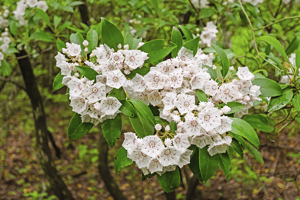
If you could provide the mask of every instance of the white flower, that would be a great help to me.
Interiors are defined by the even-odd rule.
[[[105,75],[107,74],[105,73],[111,72],[117,70],[118,70],[118,66],[114,63],[110,62],[104,62],[106,63],[102,63],[101,66],[102,74]]]
[[[238,76],[241,80],[248,81],[246,80],[250,81],[253,81],[255,77],[249,70],[248,67],[238,67],[237,77]]]
[[[114,53],[112,53],[110,57],[110,61],[117,64],[120,63],[122,63],[124,61],[124,57],[120,51]]]
[[[48,6],[46,2],[44,1],[38,1],[36,5],[36,7],[41,9],[46,12],[46,11],[48,8]]]
[[[139,50],[123,50],[123,55],[124,53],[125,57],[124,63],[128,65],[131,69],[135,69],[139,67],[142,67],[145,61],[146,60],[148,59],[147,55],[148,53],[143,52]]]
[[[118,110],[121,106],[122,105],[117,98],[113,97],[109,97],[105,98],[105,97],[101,100],[101,104],[100,106],[101,112],[105,114],[106,115],[114,115]]]
[[[164,109],[171,110],[175,108],[176,107],[175,104],[177,97],[176,93],[172,92],[168,92],[162,100],[164,105]]]
[[[186,165],[190,163],[190,158],[193,152],[192,150],[186,149],[187,150],[183,153],[182,153],[178,163],[178,166],[181,168]]]
[[[165,131],[169,132],[171,130],[169,125],[168,124],[165,128]]]
[[[181,114],[184,114],[194,109],[195,107],[195,96],[189,95],[187,95],[183,93],[179,95],[178,94],[178,99],[176,103],[175,104]]]
[[[172,140],[170,138],[166,138],[164,142],[164,144],[168,147],[170,147],[172,144]]]
[[[225,116],[222,116],[221,119],[221,125],[215,128],[220,134],[222,134],[226,132],[231,131],[231,127],[232,121],[229,117]]]
[[[157,157],[164,148],[164,146],[161,140],[158,136],[154,135],[150,135],[143,138],[142,146],[142,150],[141,151],[145,154],[149,156],[154,158]]]
[[[221,154],[219,153],[225,153],[227,149],[227,147],[231,145],[232,138],[230,136],[226,136],[222,139],[218,139],[212,144],[208,147],[208,154],[209,152],[210,156],[212,156],[216,155],[217,153]]]
[[[157,124],[156,123],[155,128],[156,131],[160,131],[162,128],[163,127],[159,124]]]
[[[146,84],[144,80],[144,77],[137,73],[133,79],[131,80],[133,84],[132,87],[135,92],[144,92],[146,87]]]
[[[169,74],[173,72],[174,72],[175,68],[172,64],[171,60],[169,59],[167,60],[162,62],[156,65],[156,70],[157,70],[163,73],[168,75]]]
[[[67,49],[68,55],[73,57],[74,56],[79,56],[81,53],[81,46],[77,44],[73,43],[69,44],[71,43],[67,43]]]
[[[131,154],[127,155],[128,158],[134,161],[135,161],[139,168],[146,168],[148,165],[151,159],[151,157],[143,153],[142,153],[140,149],[136,149],[132,151]]]
[[[204,8],[208,6],[209,2],[206,0],[192,0],[191,3],[197,8]]]
[[[70,105],[73,109],[71,110],[73,111],[80,114],[81,113],[84,111],[85,111],[87,105],[87,101],[86,99],[81,97],[75,97],[77,96],[70,98],[71,100]]]
[[[191,61],[189,60],[193,59],[194,55],[193,57],[193,52],[190,50],[184,47],[182,47],[178,53],[178,56],[177,56],[180,60],[185,61]]]
[[[211,145],[213,142],[213,140],[212,140],[210,135],[206,134],[201,134],[203,135],[198,135],[193,137],[192,140],[191,144],[195,144],[198,147],[202,149],[203,148],[207,145]]]
[[[131,132],[126,132],[128,133],[124,133],[124,140],[122,146],[127,150],[127,154],[129,155],[135,150],[137,146],[137,141],[136,143],[137,139],[138,139],[136,134]]]
[[[198,135],[200,135],[204,133],[201,123],[202,123],[199,118],[195,117],[192,113],[188,113],[185,117],[184,128],[186,132],[187,132],[189,136]]]
[[[75,96],[78,97],[80,96],[85,86],[81,80],[73,76],[71,80],[69,81],[68,81],[67,85],[70,90],[69,92],[70,94],[70,98],[75,97]]]
[[[163,167],[159,160],[157,158],[153,158],[153,160],[152,158],[148,165],[148,169],[151,173],[158,172],[163,170]]]
[[[203,90],[204,85],[208,82],[211,77],[210,76],[207,72],[200,72],[198,73],[194,76],[193,77],[190,82],[191,86],[193,90],[198,89]]]
[[[176,165],[179,161],[181,155],[181,151],[177,150],[176,147],[172,147],[171,146],[164,148],[158,157],[158,159],[163,166]]]
[[[90,43],[86,40],[84,40],[82,44],[83,44],[83,46],[87,47],[89,44]]]
[[[26,4],[30,7],[35,7],[36,6],[38,1],[36,0],[26,0]]]
[[[1,51],[0,54],[0,61],[4,59],[4,55]]]
[[[109,59],[112,53],[110,48],[105,44],[103,46],[101,43],[100,47],[95,47],[97,48],[93,50],[92,53],[94,55],[97,57],[97,62],[100,64],[104,63],[102,62],[107,62]]]
[[[201,126],[207,131],[211,131],[212,130],[220,125],[221,125],[221,120],[220,113],[219,109],[215,108],[210,108],[206,107],[198,114],[198,118],[199,118],[201,122]]]
[[[222,113],[226,114],[230,112],[231,110],[231,108],[225,105],[221,110]]]
[[[111,87],[118,89],[125,84],[126,80],[126,78],[123,73],[119,70],[114,70],[114,71],[106,73],[105,74],[106,78],[107,76],[107,80],[106,84]]]
[[[144,79],[146,83],[146,85],[150,90],[154,90],[163,89],[164,87],[166,76],[167,75],[164,75],[159,71],[152,67],[149,73],[145,75]]]
[[[169,74],[169,78],[170,84],[172,88],[180,88],[182,84],[183,81],[182,68],[178,68],[176,69],[171,73]]]
[[[90,86],[86,86],[83,92],[84,92],[86,97],[88,98],[89,102],[90,103],[94,103],[100,100],[105,97],[106,97],[106,89],[105,85],[100,82],[98,82]]]
[[[225,103],[227,103],[233,101],[237,99],[241,99],[242,98],[242,94],[239,91],[237,85],[236,85],[232,83],[223,83],[219,88],[219,92],[217,94],[218,98],[224,102]]]
[[[148,95],[148,99],[150,103],[154,106],[156,106],[162,103],[162,100],[159,92],[154,90],[155,91],[153,91]]]
[[[172,140],[174,146],[180,150],[182,152],[184,152],[190,145],[188,138],[188,135],[182,133],[178,133]]]
[[[206,82],[205,81],[204,90],[207,95],[213,96],[217,94],[218,90],[219,86],[218,88],[218,84],[217,82],[213,80],[210,80]]]

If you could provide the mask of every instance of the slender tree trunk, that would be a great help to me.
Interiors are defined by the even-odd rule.
[[[50,183],[52,189],[57,197],[61,200],[74,200],[74,199],[71,193],[68,189],[62,178],[59,174],[54,164],[49,147],[48,142],[48,133],[46,122],[46,117],[42,102],[42,99],[38,89],[36,81],[30,61],[25,50],[21,50],[20,52],[15,54],[18,57],[23,57],[22,59],[18,59],[19,66],[21,71],[26,88],[26,91],[30,99],[33,111],[33,115],[35,126],[36,146],[37,156],[47,179]]]
[[[197,190],[197,186],[199,182],[199,180],[194,176],[190,178],[188,182],[188,190],[186,196],[186,200],[193,200],[191,199],[203,200],[203,195],[201,191],[199,190]]]
[[[90,22],[88,12],[87,2],[86,0],[82,0],[83,4],[79,5],[79,11],[81,15],[81,18],[82,22],[88,26],[90,25]]]
[[[175,191],[173,191],[169,193],[165,193],[166,199],[169,200],[176,200],[176,196]]]
[[[108,151],[109,147],[107,141],[106,141],[102,132],[101,128],[99,128],[100,132],[99,150],[98,169],[103,181],[104,181],[105,184],[107,189],[112,197],[116,200],[126,200],[126,198],[123,194],[121,190],[119,188],[114,178],[111,174],[110,170],[108,166]]]

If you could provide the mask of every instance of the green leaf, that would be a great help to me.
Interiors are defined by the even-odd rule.
[[[61,83],[63,82],[62,81],[64,76],[60,74],[62,73],[60,72],[59,72],[54,79],[53,84],[53,91],[55,91],[63,87],[65,85]]]
[[[199,149],[199,167],[202,180],[202,182],[205,182],[214,175],[218,167],[219,163],[219,155],[210,156],[207,150],[208,148],[209,147],[205,147],[201,149]]]
[[[289,55],[293,53],[296,49],[298,49],[300,42],[299,38],[297,37],[299,36],[296,36],[289,45],[285,51],[287,55]]]
[[[243,158],[243,152],[242,148],[240,144],[237,140],[233,138],[231,144],[232,149],[236,152]]]
[[[264,164],[263,158],[260,152],[254,147],[249,143],[247,142],[246,141],[244,147],[245,145],[245,147],[254,158],[262,164]]]
[[[154,127],[156,123],[155,124],[155,119],[153,114],[151,110],[146,104],[139,100],[133,99],[130,100],[130,101],[137,110],[142,114],[143,118],[147,120],[150,125],[151,123]]]
[[[250,115],[246,115],[243,119],[248,123],[254,128],[265,132],[272,132],[274,129],[274,123],[267,115],[263,114],[252,114]]]
[[[129,117],[134,117],[136,116],[135,113],[134,107],[130,104],[128,100],[121,100],[120,103],[121,101],[122,105],[119,110],[123,113],[121,114],[123,114]]]
[[[292,103],[294,107],[294,109],[298,111],[299,113],[300,111],[300,93],[296,94],[298,95],[295,95],[292,101]]]
[[[191,40],[190,40],[183,45],[184,47],[188,49],[193,51],[193,56],[195,56],[198,50],[199,42],[200,38],[198,37],[195,38]]]
[[[172,58],[176,57],[183,44],[181,32],[174,26],[172,30],[172,34],[171,39],[172,42],[178,46],[172,51]]]
[[[223,153],[221,154],[217,154],[219,157],[219,164],[225,175],[227,180],[230,178],[230,174],[231,162],[228,154],[227,153]]]
[[[228,114],[232,114],[240,110],[246,106],[238,102],[229,102],[228,101],[227,106],[231,108],[230,112],[226,113]]]
[[[270,102],[268,106],[268,112],[272,112],[280,109],[284,107],[292,100],[293,96],[293,90],[289,88],[286,88],[283,92],[282,96],[276,97],[275,98],[271,98]]]
[[[199,19],[207,18],[212,16],[214,14],[214,10],[213,10],[210,8],[205,8],[201,9],[201,10],[199,14]]]
[[[68,6],[75,6],[85,4],[81,1],[73,1],[69,3]]]
[[[68,130],[68,138],[72,140],[78,139],[84,136],[93,126],[93,124],[91,123],[85,123],[87,122],[82,123],[81,118],[81,116],[79,114],[75,113],[69,125]]]
[[[129,46],[129,48],[130,50],[134,48],[132,48],[133,44],[133,38],[131,34],[129,33],[127,33],[125,37],[124,45],[128,44]]]
[[[190,169],[194,175],[198,180],[202,181],[202,179],[199,166],[199,148],[197,146],[193,145],[188,148],[191,150],[193,150],[193,153],[190,159],[190,164],[188,165]]]
[[[196,90],[196,93],[199,101],[206,102],[207,102],[207,95],[201,90]]]
[[[122,34],[118,28],[113,24],[104,18],[102,16],[101,21],[101,27],[102,25],[101,31],[101,35],[102,41],[103,43],[108,45],[109,47],[114,49],[116,52],[118,49],[118,45],[121,44],[123,48],[124,42],[123,36]]]
[[[282,71],[286,74],[287,74],[287,70],[286,69],[281,62],[283,62],[278,58],[273,55],[273,54],[269,54],[271,55],[265,57],[269,58],[275,62]]]
[[[183,33],[186,38],[187,42],[188,41],[194,38],[193,37],[193,36],[191,32],[187,27],[183,25],[179,25],[179,26]]]
[[[9,20],[9,29],[11,34],[15,36],[19,33],[18,32],[17,21],[13,20]]]
[[[226,54],[223,49],[222,49],[218,46],[214,44],[211,44],[214,49],[216,50],[219,55],[221,59],[222,69],[222,76],[225,78],[228,72],[230,65],[228,58]]]
[[[119,89],[113,88],[111,92],[110,92],[108,96],[116,97],[118,100],[124,100],[126,99],[126,95],[124,90],[121,86]]]
[[[296,68],[295,72],[298,73],[298,71],[300,67],[300,47],[299,47],[296,53],[296,57],[295,62],[296,66],[294,67]],[[295,74],[297,75],[299,74]]]
[[[153,65],[155,65],[162,61],[164,57],[166,57],[169,53],[173,52],[171,51],[177,47],[172,41],[170,46],[166,48],[162,48],[163,40],[153,40],[151,41],[146,43],[138,49],[147,53],[148,53],[148,60],[145,61],[145,63],[150,63]],[[157,44],[157,46],[154,45]]]
[[[62,49],[62,48],[66,48],[66,43],[61,40],[58,38],[57,37],[56,43],[58,51],[60,51],[61,53]]]
[[[87,33],[87,38],[86,38],[88,42],[89,42],[88,47],[89,52],[93,52],[91,51],[94,50],[98,45],[98,34],[96,30],[90,29]]]
[[[180,183],[180,173],[178,168],[177,167],[175,171],[172,171],[162,174],[162,176],[157,175],[157,179],[158,179],[160,185],[164,191],[168,193],[173,191],[177,188],[179,187]]]
[[[62,19],[62,17],[55,15],[54,18],[54,24],[55,28],[58,26]]]
[[[255,131],[251,125],[250,125],[245,121],[241,119],[237,118],[229,118],[233,120],[233,121],[231,125],[232,129],[231,132],[235,133],[235,134],[243,136],[245,138],[255,146],[258,147],[260,143],[259,139],[256,132]]]
[[[160,14],[159,5],[159,1],[157,0],[151,0],[152,3],[157,14]]]
[[[101,123],[102,130],[105,138],[107,142],[110,146],[111,147],[113,147],[118,140],[121,134],[122,122],[120,114],[119,114],[113,119],[108,119]]]
[[[51,26],[51,25],[49,17],[47,13],[41,9],[37,8],[37,13],[45,22],[50,28]]]
[[[115,173],[118,174],[119,174],[120,169],[124,168],[132,164],[133,163],[132,160],[127,157],[127,150],[123,147],[122,147],[117,151],[115,160],[114,161],[114,165]]]
[[[260,88],[261,96],[266,97],[274,97],[282,95],[282,90],[279,84],[276,82],[270,79],[266,78],[256,78],[252,81],[253,85],[257,85],[261,87]]]
[[[11,68],[9,64],[6,60],[2,60],[1,66],[0,69],[0,74],[2,74],[4,76],[10,76],[11,70]]]
[[[76,69],[83,75],[88,79],[91,80],[96,80],[96,76],[99,75],[95,70],[89,67],[85,66],[76,66]]]
[[[82,44],[84,40],[84,39],[80,33],[74,33],[72,34],[71,34],[70,38],[70,42],[73,43],[81,45],[81,46],[83,50],[83,44]]]
[[[270,36],[263,36],[258,39],[266,42],[272,46],[282,55],[284,59],[288,62],[288,58],[286,53],[280,42],[275,38]]]
[[[206,65],[202,65],[202,67],[209,69],[206,71],[210,74],[211,78],[211,79],[216,80],[217,76],[216,72],[212,69],[212,67]]]
[[[54,38],[52,35],[52,34],[45,32],[41,30],[40,30],[36,32],[31,35],[30,38],[35,40],[38,41],[52,42]]]

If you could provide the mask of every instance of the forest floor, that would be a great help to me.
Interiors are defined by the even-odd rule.
[[[247,153],[243,159],[237,155],[232,160],[233,167],[231,171],[232,177],[227,181],[222,171],[218,170],[214,177],[207,182],[198,184],[196,195],[202,193],[205,200],[227,200],[236,199],[259,200],[265,199],[272,200],[295,200],[300,197],[300,133],[293,134],[287,131],[276,136],[274,142],[270,141],[264,132],[259,134],[261,142],[260,150],[264,159],[264,165],[260,164]],[[34,126],[30,109],[21,111],[16,110],[14,116],[9,119],[0,130],[0,199],[7,200],[40,199],[48,200],[53,193],[48,189],[49,185],[44,175],[34,151],[35,140],[34,135]],[[66,103],[54,103],[51,107],[47,106],[46,112],[48,113],[47,122],[55,140],[62,153],[62,159],[56,159],[54,150],[50,144],[55,164],[75,198],[79,200],[112,199],[106,189],[97,169],[97,141],[99,137],[97,127],[93,128],[89,134],[71,143],[67,137],[67,128],[72,115]],[[141,171],[136,166],[132,165],[121,170],[119,175],[115,175],[113,164],[115,153],[122,143],[122,137],[114,148],[109,150],[109,161],[111,170],[125,196],[129,199],[166,199],[164,194],[155,176],[144,181],[141,180]],[[176,191],[177,199],[184,199],[187,187],[185,175],[183,181]],[[131,131],[130,126],[124,126],[122,132]],[[184,169],[186,174],[190,174],[188,168]],[[27,195],[32,197],[24,197]]]

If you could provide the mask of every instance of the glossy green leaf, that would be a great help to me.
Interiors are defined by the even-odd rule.
[[[181,32],[174,26],[172,30],[171,41],[175,44],[178,46],[172,51],[172,58],[176,57],[183,44]]]
[[[210,17],[214,14],[214,10],[210,8],[205,8],[201,9],[201,10],[199,14],[199,19],[202,19]]]
[[[83,36],[79,33],[74,33],[72,34],[71,34],[70,38],[70,42],[73,43],[81,45],[83,49],[83,45],[82,44],[84,40]]]
[[[35,40],[38,41],[52,42],[54,38],[50,33],[42,31],[43,30],[40,30],[36,32],[31,35],[30,38]]]
[[[63,87],[65,85],[61,83],[63,82],[62,81],[64,76],[60,74],[62,73],[60,72],[59,72],[54,79],[53,84],[53,91],[55,91]]]
[[[121,100],[120,103],[121,101],[122,105],[119,109],[122,113],[123,114],[129,117],[134,117],[136,116],[135,113],[134,107],[132,105],[128,100]]]
[[[299,113],[300,111],[300,93],[296,94],[298,95],[295,95],[292,101],[292,103],[294,107],[294,109],[298,111]]]
[[[127,33],[125,37],[124,44],[124,45],[128,44],[129,45],[129,49],[134,49],[132,48],[133,44],[133,38],[131,34],[129,33]]]
[[[252,115],[247,115],[242,119],[244,120],[250,124],[253,128],[266,132],[272,132],[274,129],[274,122],[270,119],[268,115],[262,114],[250,114]]]
[[[109,94],[108,96],[113,97],[115,97],[119,100],[124,100],[126,99],[126,95],[124,90],[121,86],[119,89],[113,88]]]
[[[192,38],[193,40],[193,36],[190,30],[189,31],[189,27],[188,29],[187,27],[183,25],[179,25],[179,26],[183,33],[186,38],[187,41],[191,40]]]
[[[268,106],[268,112],[272,112],[280,109],[284,107],[292,100],[293,96],[293,90],[289,88],[286,88],[283,92],[282,96],[276,97],[275,98],[271,98],[270,102]]]
[[[243,151],[241,145],[237,140],[233,138],[231,144],[232,149],[236,152],[243,158]]]
[[[0,71],[0,75],[6,76],[10,76],[12,68],[11,70],[11,68],[9,64],[6,60],[2,60],[1,63]]]
[[[103,133],[104,136],[107,142],[110,146],[111,147],[113,147],[118,140],[121,134],[122,122],[120,114],[119,114],[113,119],[108,119],[104,121],[101,125]]]
[[[207,150],[208,148],[209,147],[205,147],[201,149],[199,149],[199,167],[202,180],[202,182],[205,182],[214,175],[218,167],[220,161],[219,159],[219,155],[210,156]]]
[[[177,167],[175,171],[165,172],[167,173],[162,174],[162,176],[157,175],[157,179],[158,179],[160,185],[164,191],[168,193],[173,191],[177,188],[179,187],[181,178],[180,175],[180,173],[178,167]]]
[[[261,96],[266,97],[274,97],[282,95],[282,90],[279,84],[276,82],[270,79],[266,78],[256,78],[252,81],[253,85],[257,85],[261,87],[260,88]]]
[[[18,33],[17,21],[13,20],[9,20],[9,30],[12,35],[16,36]]]
[[[228,114],[232,114],[240,110],[246,106],[238,102],[229,102],[228,101],[227,106],[231,108],[230,112],[226,113]]]
[[[93,124],[92,123],[88,123],[86,122],[82,123],[81,118],[81,116],[79,114],[75,113],[69,125],[68,130],[68,138],[72,140],[78,139],[84,136],[93,126]]]
[[[196,93],[199,101],[206,102],[207,102],[207,95],[201,90],[196,90]]]
[[[199,162],[199,148],[197,146],[193,145],[188,148],[191,150],[193,150],[193,154],[191,155],[190,164],[188,164],[188,165],[190,169],[194,175],[198,180],[202,181],[201,172],[200,173]]]
[[[47,13],[41,9],[37,8],[37,13],[45,22],[50,28],[51,26],[50,19]]]
[[[123,48],[124,41],[123,36],[119,29],[113,24],[104,18],[101,18],[101,25],[102,23],[101,34],[102,41],[105,45],[106,44],[111,48],[113,48],[116,52],[118,49],[118,45],[121,44]]]
[[[91,80],[96,80],[96,76],[99,75],[95,70],[89,67],[85,66],[76,66],[76,69],[83,75],[88,79]]]
[[[171,41],[171,45],[168,47],[161,49],[155,50],[150,52],[144,51],[148,53],[147,57],[148,56],[149,58],[144,62],[147,63],[152,63],[150,64],[155,65],[164,60],[162,59],[164,58],[172,52],[172,50],[176,48],[177,46],[173,43]],[[143,51],[142,48],[143,46],[139,49]]]
[[[89,42],[88,47],[89,52],[93,52],[91,51],[94,50],[98,45],[98,34],[96,30],[91,29],[87,32],[87,36],[86,38],[88,42]]]
[[[133,99],[130,100],[130,101],[137,110],[142,114],[143,118],[147,120],[148,122],[154,126],[155,126],[156,122],[155,124],[155,119],[153,114],[150,108],[146,104],[139,100]]]
[[[228,72],[230,65],[228,58],[226,54],[223,49],[218,46],[214,44],[212,44],[212,47],[216,50],[219,55],[221,59],[222,69],[222,76],[225,78]]]
[[[293,53],[296,49],[298,49],[300,42],[300,38],[299,40],[298,36],[296,36],[289,45],[285,51],[287,55],[289,55]]]
[[[288,62],[288,58],[286,53],[280,42],[275,38],[270,36],[263,36],[258,39],[266,42],[272,46],[281,54],[284,59]]]
[[[227,153],[223,153],[221,154],[217,154],[219,157],[219,164],[225,175],[227,180],[230,178],[230,173],[231,163],[229,155]]]
[[[123,147],[122,147],[117,151],[115,160],[114,161],[114,165],[115,173],[118,174],[119,174],[120,169],[124,168],[132,164],[133,162],[132,160],[127,157],[127,150]]]
[[[154,39],[156,40],[152,40],[148,42],[147,42],[140,47],[139,50],[140,50],[147,53],[151,53],[164,48],[163,47],[164,40],[160,39]]]
[[[260,152],[254,147],[249,143],[247,142],[245,142],[245,147],[254,158],[262,164],[264,164],[263,158]]]
[[[244,137],[245,138],[255,146],[258,147],[260,143],[259,139],[256,132],[255,131],[251,125],[249,124],[244,120],[237,118],[229,118],[233,120],[232,125],[231,123],[232,130],[230,131],[236,134]]]
[[[198,37],[195,38],[191,40],[190,40],[183,45],[184,47],[188,49],[193,51],[193,56],[195,56],[198,50],[199,42],[200,38]]]

